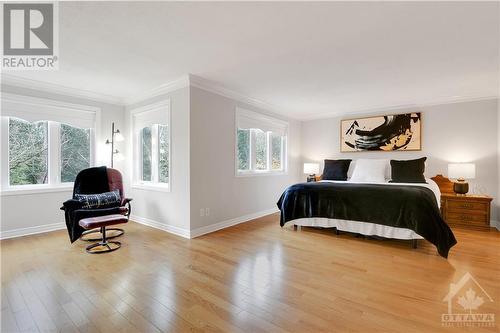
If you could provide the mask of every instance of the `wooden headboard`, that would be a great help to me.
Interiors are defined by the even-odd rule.
[[[442,175],[435,175],[437,176],[431,178],[432,180],[436,182],[442,194],[452,194],[454,193],[453,188],[453,184],[454,184],[450,179],[445,177]]]

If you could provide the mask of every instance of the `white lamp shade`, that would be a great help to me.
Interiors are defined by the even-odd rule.
[[[450,163],[452,164],[448,164],[448,177],[451,178],[457,179],[461,178],[466,179],[474,179],[476,175],[476,171],[475,164],[473,163]]]
[[[116,135],[115,136],[114,138],[115,142],[120,142],[124,141],[124,136],[120,133],[122,132],[118,132],[114,134]]]
[[[304,174],[315,174],[319,173],[319,164],[317,163],[304,163]]]

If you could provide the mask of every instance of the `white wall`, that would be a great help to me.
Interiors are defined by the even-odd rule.
[[[272,115],[268,112],[198,88],[183,88],[125,107],[104,104],[60,95],[6,86],[1,89],[6,92],[36,97],[54,99],[66,102],[96,106],[102,109],[100,126],[96,133],[98,161],[109,160],[109,147],[103,143],[109,136],[111,122],[115,121],[127,140],[116,147],[127,155],[126,161],[114,165],[123,172],[126,194],[132,198],[132,218],[136,221],[187,237],[213,230],[214,225],[276,209],[276,202],[285,187],[302,179],[300,164],[300,122],[290,120],[288,147],[288,171],[286,175],[246,177],[235,177],[235,140],[234,133],[236,106]],[[170,99],[171,125],[171,192],[156,191],[133,186],[131,181],[132,169],[132,140],[130,124],[130,113],[133,109],[166,100]],[[71,196],[71,189],[56,192],[2,196],[1,229],[4,236],[49,230],[63,226],[64,217],[59,208],[62,202]],[[201,207],[210,209],[210,216],[200,217],[199,211]],[[33,209],[28,210],[18,209],[28,202]]]
[[[64,213],[59,209],[64,201],[72,197],[72,189],[62,191],[46,193],[8,195],[1,195],[0,232],[0,237],[8,237],[27,233],[45,231],[63,227]],[[115,122],[117,128],[123,129],[125,125],[125,115],[123,106],[102,103],[84,99],[65,96],[11,86],[1,85],[1,92],[55,100],[63,102],[93,106],[101,109],[101,116],[99,120],[99,128],[96,128],[96,165],[106,165],[110,163],[110,147],[103,143],[111,136],[111,122]],[[116,168],[123,171],[124,163],[115,163]],[[116,149],[124,149],[125,145],[119,142]],[[7,152],[1,151],[1,157],[5,158]]]
[[[498,186],[497,193],[497,208],[496,223],[497,229],[499,229],[500,231],[500,102],[498,102],[497,105],[497,147],[498,163],[497,161],[498,169],[498,175],[497,182]]]
[[[194,236],[276,209],[276,202],[284,189],[291,184],[304,180],[301,163],[309,161],[321,161],[326,158],[381,158],[408,159],[423,156],[428,156],[426,176],[433,176],[439,173],[446,174],[448,161],[471,161],[477,164],[477,179],[471,182],[472,192],[480,186],[490,195],[496,198],[493,219],[499,220],[500,212],[500,169],[500,136],[498,132],[500,125],[499,105],[497,100],[490,100],[430,106],[416,109],[391,110],[391,113],[413,111],[421,111],[423,115],[423,152],[399,152],[339,153],[339,129],[341,117],[302,122],[286,119],[250,105],[195,87],[187,87],[155,97],[127,107],[108,104],[3,85],[2,91],[12,93],[98,107],[102,109],[100,123],[96,133],[98,165],[109,164],[109,147],[103,144],[110,135],[110,127],[113,120],[122,131],[127,140],[116,146],[127,155],[127,162],[116,163],[116,167],[123,171],[127,195],[133,198],[133,218],[140,222],[187,237]],[[171,105],[171,192],[163,192],[131,187],[132,145],[130,127],[130,111],[135,108],[162,101],[169,98]],[[235,177],[235,110],[237,106],[270,115],[289,122],[288,155],[288,173],[284,175],[275,175]],[[63,226],[64,217],[59,208],[62,202],[71,196],[71,189],[58,192],[1,196],[1,219],[0,230],[3,236],[48,230]],[[209,208],[211,215],[200,217],[200,208]],[[31,209],[23,209],[28,202]]]
[[[341,117],[309,121],[302,123],[302,150],[304,162],[313,161],[322,161],[328,158],[349,158],[353,159],[366,158],[409,159],[424,156],[428,157],[426,172],[426,176],[431,177],[437,174],[447,175],[447,163],[452,162],[476,162],[476,179],[470,181],[471,187],[471,192],[477,191],[479,186],[489,195],[497,199],[500,192],[498,185],[500,177],[498,169],[498,151],[499,147],[498,138],[498,99],[480,101],[429,106],[411,109],[391,110],[391,113],[401,113],[411,111],[422,111],[423,133],[422,138],[423,150],[418,152],[370,152],[340,153],[340,135],[339,130]],[[498,210],[494,206],[492,220],[497,219]],[[499,205],[497,200],[493,205]]]
[[[290,120],[222,96],[191,86],[191,115],[190,122],[191,144],[190,148],[191,162],[191,232],[196,235],[203,231],[213,230],[215,224],[222,223],[261,212],[267,212],[277,208],[276,203],[284,188],[298,181],[301,177],[300,168],[300,122]],[[284,175],[272,175],[239,177],[235,177],[235,111],[237,106],[266,114],[289,121],[288,150],[288,173]],[[200,217],[200,208],[210,208],[210,216]]]
[[[170,99],[171,127],[171,149],[170,192],[164,192],[146,189],[133,188],[130,183],[132,172],[132,163],[128,163],[126,186],[129,196],[133,198],[132,207],[132,218],[136,221],[185,236],[189,236],[190,202],[189,192],[190,148],[189,126],[190,112],[189,88],[188,87],[148,99],[127,107],[127,145],[128,149],[127,156],[131,162],[132,156],[132,147],[130,111],[136,108]]]

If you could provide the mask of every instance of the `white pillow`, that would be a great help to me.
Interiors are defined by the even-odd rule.
[[[355,166],[352,177],[351,177],[350,181],[357,182],[380,183],[386,182],[386,172],[388,165],[388,160],[382,159],[358,159]]]
[[[352,176],[355,168],[356,160],[352,160],[349,166],[349,167],[348,171],[347,176],[349,180]]]

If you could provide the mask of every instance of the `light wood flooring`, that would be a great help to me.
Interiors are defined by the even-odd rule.
[[[434,246],[421,240],[418,249],[411,249],[409,242],[390,240],[372,240],[357,238],[350,234],[335,235],[334,231],[307,228],[297,231],[279,228],[277,214],[266,217],[191,240],[185,239],[132,222],[125,226],[126,234],[120,238],[123,248],[110,254],[90,255],[83,248],[88,244],[80,241],[70,244],[65,230],[1,241],[2,316],[1,332],[320,332],[440,332],[479,331],[498,332],[500,325],[500,233],[464,230],[454,230],[459,243],[452,249],[448,260],[437,255]],[[496,314],[496,327],[479,328],[441,327],[441,314],[448,310],[443,300],[452,282],[457,282],[465,272],[470,272],[494,301],[485,300],[479,312]]]

